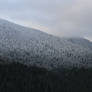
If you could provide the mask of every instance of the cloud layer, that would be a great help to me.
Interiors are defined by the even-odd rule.
[[[79,36],[91,38],[92,36],[92,4],[92,0],[0,0],[0,17],[3,18],[14,21],[17,23],[32,27],[37,28],[44,31],[55,35],[62,36]]]

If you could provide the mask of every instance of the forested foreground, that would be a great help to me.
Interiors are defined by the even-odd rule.
[[[92,71],[91,67],[90,69],[85,69],[83,68],[79,69],[75,68],[71,69],[66,69],[62,68],[62,70],[58,72],[55,72],[49,71],[43,68],[33,67],[31,66],[29,67],[25,65],[17,63],[11,63],[13,64],[1,65],[0,66],[0,92],[92,92]]]

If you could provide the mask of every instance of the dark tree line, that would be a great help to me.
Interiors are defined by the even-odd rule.
[[[57,72],[53,71],[49,71],[43,68],[34,67],[32,66],[28,66],[18,63],[11,63],[13,64],[8,64],[4,65],[0,64],[0,92],[92,92],[92,68],[87,69],[83,68],[77,69],[79,68],[68,69],[62,68],[61,71]]]

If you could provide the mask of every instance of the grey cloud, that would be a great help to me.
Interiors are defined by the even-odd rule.
[[[33,27],[37,28],[37,26],[40,30],[44,30],[47,32],[55,35],[62,36],[80,36],[92,38],[92,25],[92,11],[91,13],[92,7],[92,0],[0,0],[0,17],[7,18],[5,19],[10,19],[19,23],[23,23],[25,25],[27,22],[28,24],[28,26],[36,25]],[[49,30],[45,30],[45,29],[47,28]],[[39,26],[40,25],[42,26]]]
[[[57,13],[61,16],[59,16],[57,17],[57,21],[58,21],[60,22],[58,23],[57,24],[56,29],[60,30],[58,35],[60,35],[61,32],[61,35],[68,35],[72,36],[70,35],[81,36],[85,36],[87,35],[92,36],[92,30],[91,32],[92,28],[92,25],[91,27],[92,23],[92,19],[91,15],[92,17],[92,11],[91,13],[92,7],[92,3],[91,3],[92,1],[90,0],[76,0],[76,2],[74,2],[72,6],[68,7],[65,11],[62,12],[62,14]],[[62,30],[64,31],[62,34]],[[62,20],[60,21],[58,20]]]

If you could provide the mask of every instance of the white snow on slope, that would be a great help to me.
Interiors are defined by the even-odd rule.
[[[28,28],[12,23],[5,20],[0,19],[0,59],[6,62],[2,62],[0,63],[18,62],[24,63],[28,65],[36,65],[42,67],[44,67],[50,69],[58,68],[62,66],[67,67],[87,67],[92,66],[92,43],[85,39],[81,38],[61,38],[50,35],[35,29]]]

